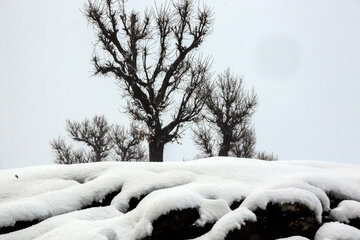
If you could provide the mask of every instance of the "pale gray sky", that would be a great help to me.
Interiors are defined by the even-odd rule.
[[[356,0],[315,0],[311,1],[291,0],[207,0],[207,4],[214,8],[216,18],[213,32],[200,50],[214,57],[213,70],[219,73],[228,67],[235,73],[244,76],[246,87],[254,87],[259,97],[259,106],[254,118],[259,149],[277,153],[281,159],[308,159],[360,163],[360,29],[360,2]],[[54,157],[49,145],[49,140],[65,133],[65,119],[81,120],[99,114],[104,114],[110,122],[127,123],[127,116],[120,113],[121,95],[112,79],[92,77],[92,67],[90,63],[94,33],[80,11],[84,1],[62,0],[55,1],[35,0],[2,0],[0,11],[0,163],[0,169],[53,163]],[[190,137],[184,137],[182,145],[171,145],[166,148],[165,157],[166,161],[190,160],[197,154]],[[140,9],[147,5],[152,5],[155,1],[131,0],[129,5]]]

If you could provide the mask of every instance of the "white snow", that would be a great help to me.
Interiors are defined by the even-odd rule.
[[[332,223],[327,223],[322,226],[317,232],[315,236],[315,240],[359,240],[360,238],[360,230],[351,226],[342,223],[336,222],[330,222]]]
[[[292,188],[284,188],[282,189],[260,190],[249,195],[244,201],[241,206],[246,208],[252,211],[256,210],[258,208],[265,209],[268,203],[272,202],[273,203],[278,203],[282,204],[287,203],[301,203],[305,205],[314,212],[316,216],[318,221],[321,222],[322,207],[320,200],[316,196],[316,195],[311,192],[302,189]]]
[[[308,240],[310,239],[300,236],[290,236],[292,237],[282,238],[276,239],[279,240]]]
[[[181,187],[174,189],[170,188],[168,189],[164,189],[150,193],[135,209],[130,216],[132,217],[131,222],[134,223],[135,233],[134,232],[135,239],[140,239],[152,233],[152,222],[162,215],[176,209],[199,208],[200,218],[197,223],[201,226],[208,222],[214,222],[226,213],[231,211],[225,201],[220,199],[219,200],[207,199],[203,198],[199,193],[185,187]],[[153,207],[155,206],[162,206],[160,207]]]
[[[90,221],[114,218],[122,215],[119,211],[112,206],[105,207],[99,207],[86,209],[84,210],[76,211],[60,215],[49,218],[31,227],[31,232],[26,229],[11,233],[7,234],[5,238],[15,240],[20,238],[20,235],[22,240],[28,240],[33,239],[41,235],[46,233],[60,225],[65,225],[65,224],[77,226],[77,223],[81,221],[78,220],[86,220]]]
[[[355,201],[351,200],[345,200],[341,202],[340,203],[336,208],[331,211],[330,216],[332,219],[337,221],[345,223],[349,223],[349,220],[359,218],[360,220],[360,202]]]
[[[254,213],[247,209],[242,207],[240,207],[235,210],[226,214],[216,222],[212,229],[207,233],[200,237],[196,239],[199,240],[222,240],[226,237],[227,233],[234,229],[241,229],[241,226],[245,224],[245,222],[252,222],[256,221],[256,217]]]
[[[196,222],[199,227],[209,223],[215,223],[211,231],[199,238],[209,240],[223,239],[230,230],[241,228],[246,222],[257,221],[254,212],[257,208],[265,209],[268,203],[302,203],[315,213],[320,223],[322,212],[330,210],[330,203],[327,193],[331,192],[338,197],[360,201],[360,166],[316,161],[276,161],[272,162],[250,159],[224,158],[216,157],[189,162],[171,163],[101,162],[88,164],[44,166],[0,171],[0,228],[13,226],[17,221],[30,221],[36,219],[47,219],[37,224],[25,229],[0,236],[1,240],[16,239],[123,239],[129,240],[141,238],[151,235],[153,228],[152,223],[159,217],[173,210],[193,208],[198,210],[200,217]],[[348,203],[344,201],[337,209],[332,210],[331,215],[341,222],[353,217],[350,213],[354,206],[358,209],[357,202]],[[100,207],[81,210],[95,201],[101,202],[107,194],[117,192],[109,207]],[[128,212],[130,199],[144,197],[134,210]],[[244,200],[238,209],[232,211],[229,207],[233,202]]]

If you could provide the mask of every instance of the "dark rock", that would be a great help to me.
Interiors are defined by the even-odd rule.
[[[239,207],[244,200],[245,199],[239,199],[241,200],[236,200],[232,202],[230,206],[229,206],[231,210],[234,210]]]
[[[347,224],[356,228],[360,230],[360,218],[354,218],[356,219],[350,219],[348,224],[347,222]]]
[[[333,220],[330,216],[330,211],[324,211],[322,215],[322,222],[323,224],[328,222],[332,222]]]
[[[333,209],[337,207],[341,201],[346,200],[352,200],[349,198],[344,197],[340,197],[340,196],[335,194],[331,191],[327,193],[327,195],[330,201],[330,208]]]
[[[198,237],[202,235],[211,229],[212,224],[208,224],[203,227],[196,226],[195,221],[200,217],[197,209],[193,208],[188,208],[190,209],[174,210],[171,211],[167,214],[161,216],[153,222],[153,230],[152,235],[144,239],[149,240],[177,240],[190,239]]]
[[[80,210],[81,210],[94,207],[109,206],[113,198],[121,192],[121,188],[112,191],[106,194],[102,199],[98,200],[94,200],[91,204],[83,206]]]
[[[14,226],[9,226],[0,228],[0,234],[4,234],[20,230],[31,226],[36,224],[40,222],[42,220],[34,219],[36,220],[28,221],[17,221]]]
[[[129,202],[129,207],[127,211],[128,212],[136,208],[137,206],[140,202],[141,200],[142,202],[143,198],[144,198],[149,194],[144,194],[138,197],[132,197]]]
[[[316,232],[320,226],[320,224],[317,220],[314,212],[313,212],[306,206],[300,203],[288,204],[269,203],[265,210],[261,209],[257,209],[254,213],[256,214],[257,220],[256,222],[247,222],[240,230],[236,229],[232,231],[227,235],[226,240],[240,239],[259,240],[269,240],[288,237],[296,235],[303,236],[313,240]]]
[[[226,237],[225,240],[238,240],[242,239],[251,240],[261,240],[268,239],[261,233],[263,232],[259,232],[259,225],[254,222],[245,222],[245,225],[242,225],[240,231],[239,229],[235,229],[229,232]]]

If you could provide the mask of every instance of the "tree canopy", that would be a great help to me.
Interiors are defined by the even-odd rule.
[[[98,44],[94,46],[95,52],[93,59],[95,73],[115,78],[127,100],[126,110],[134,120],[146,126],[146,138],[149,144],[149,153],[150,161],[163,161],[164,144],[179,139],[185,124],[196,120],[203,106],[201,95],[196,94],[209,79],[210,59],[194,51],[204,42],[206,36],[210,33],[213,21],[213,13],[206,5],[201,8],[196,7],[193,0],[183,0],[171,3],[146,12],[142,15],[135,11],[127,12],[125,1],[104,0],[99,2],[90,1],[85,5],[84,12],[89,22],[94,28],[97,34]],[[166,116],[170,116],[170,120],[166,121]]]
[[[204,156],[232,156],[248,158],[257,158],[267,160],[273,160],[277,158],[275,154],[268,154],[264,152],[257,153],[255,149],[256,140],[255,131],[251,119],[258,103],[258,99],[254,90],[250,91],[245,90],[243,80],[244,79],[232,74],[228,68],[224,73],[219,74],[215,82],[207,84],[205,88],[199,93],[203,96],[205,106],[202,113],[202,117],[203,121],[198,124],[196,128],[193,128],[194,141],[201,151]]]

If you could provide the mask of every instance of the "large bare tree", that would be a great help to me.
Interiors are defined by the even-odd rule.
[[[127,111],[135,121],[140,122],[147,128],[146,136],[149,146],[149,155],[150,161],[163,161],[163,152],[165,144],[177,140],[183,130],[184,124],[196,120],[203,106],[202,96],[196,92],[208,81],[209,77],[210,60],[194,51],[201,45],[211,29],[213,21],[212,12],[207,6],[199,7],[191,0],[182,0],[168,4],[141,14],[135,11],[126,12],[125,1],[104,0],[99,2],[89,1],[85,6],[84,11],[87,18],[96,31],[98,42],[95,46],[93,61],[95,73],[115,78],[122,90],[127,100]]]

